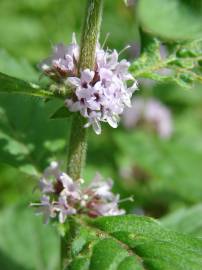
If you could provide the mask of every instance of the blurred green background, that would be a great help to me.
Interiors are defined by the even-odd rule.
[[[166,226],[186,231],[202,236],[202,204],[202,142],[202,87],[197,85],[188,90],[182,89],[175,85],[154,83],[140,79],[139,90],[135,93],[135,97],[146,99],[154,98],[166,106],[171,114],[173,131],[170,137],[165,139],[161,138],[157,132],[145,125],[139,125],[129,130],[125,128],[122,120],[118,129],[114,130],[104,125],[102,135],[98,137],[90,129],[89,134],[89,145],[85,180],[90,181],[97,171],[107,177],[111,177],[115,182],[114,191],[120,193],[122,198],[134,195],[134,202],[121,205],[130,213],[143,214],[162,219]],[[43,171],[50,160],[59,160],[64,169],[66,160],[67,142],[70,124],[70,120],[50,120],[49,117],[60,104],[57,100],[46,103],[36,98],[29,98],[0,94],[0,270],[14,270],[18,269],[27,270],[58,270],[59,252],[59,241],[55,227],[43,225],[41,218],[34,216],[33,210],[28,207],[30,202],[37,200],[38,195],[33,192],[37,182],[37,173]],[[0,0],[0,71],[19,78],[31,80],[37,82],[40,75],[36,67],[38,62],[50,54],[52,44],[60,42],[68,43],[71,39],[72,32],[76,32],[79,41],[85,5],[85,1],[65,0]],[[148,1],[139,1],[138,13],[136,4],[127,8],[121,0],[115,1],[106,1],[104,13],[101,41],[105,39],[106,33],[111,33],[106,46],[120,50],[130,43],[131,48],[122,55],[132,61],[140,54],[140,47],[139,22],[149,31],[169,42],[178,39],[200,37],[202,32],[201,19],[201,1],[165,1],[161,10],[164,15],[158,13],[155,5],[159,5],[159,0],[152,0],[149,7]],[[192,216],[196,218],[191,224],[187,223]],[[169,17],[173,13],[173,20]],[[171,13],[173,7],[175,12]]]

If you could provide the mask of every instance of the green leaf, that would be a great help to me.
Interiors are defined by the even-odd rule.
[[[170,82],[175,83],[184,88],[189,88],[193,82],[198,82],[202,83],[202,77],[200,68],[199,63],[202,58],[202,44],[200,40],[192,42],[188,42],[183,44],[174,44],[171,48],[167,48],[167,56],[161,56],[161,50],[162,46],[160,41],[156,39],[151,39],[147,44],[142,54],[131,66],[130,70],[136,78],[144,78],[151,79],[156,81],[165,83]]]
[[[7,75],[2,73],[0,73],[0,92],[21,94],[24,95],[34,96],[44,98],[49,98],[54,96],[54,93],[50,91],[41,89],[40,86],[34,83],[24,81]]]
[[[41,218],[35,216],[34,212],[30,209],[23,210],[21,207],[13,207],[11,208],[7,208],[0,212],[0,261],[1,269],[6,270],[29,270],[27,269],[43,270],[47,269],[50,270],[54,270],[59,269],[59,251],[60,241],[56,231],[50,224],[45,226],[42,222]],[[25,204],[23,208],[26,208]]]
[[[8,52],[2,49],[0,49],[0,72],[1,72],[10,76],[12,76],[21,79],[36,82],[39,80],[39,75],[36,69],[25,59],[16,59],[11,56]]]
[[[162,224],[166,227],[173,230],[185,233],[187,233],[202,237],[202,204],[199,204],[189,208],[183,208],[176,211],[170,214],[169,214],[161,219]]]
[[[141,23],[144,29],[152,33],[156,36],[159,36],[165,39],[177,40],[182,39],[196,39],[201,37],[202,31],[202,25],[201,21],[202,11],[202,2],[197,0],[169,0],[165,1],[159,0],[140,0],[138,6],[138,16]]]
[[[170,269],[175,270],[200,270],[202,261],[202,240],[191,236],[170,231],[161,226],[158,222],[150,218],[131,215],[126,216],[104,217],[89,220],[80,218],[73,222],[70,221],[74,237],[69,243],[69,262],[66,269],[105,270],[121,270],[123,269],[130,270],[134,269],[141,270],[147,269],[164,270]],[[73,244],[80,239],[79,243],[83,242],[75,254]],[[91,235],[91,237],[86,237],[86,235]]]
[[[72,112],[71,112],[65,107],[63,106],[59,108],[59,110],[58,108],[54,114],[52,114],[50,118],[52,119],[63,118],[70,118],[68,117],[72,116]]]
[[[29,175],[37,175],[46,167],[48,162],[52,159],[60,160],[65,152],[66,144],[65,138],[68,131],[68,123],[60,120],[53,122],[49,121],[49,116],[57,108],[62,105],[63,100],[57,99],[53,99],[52,97],[56,91],[61,95],[63,95],[63,89],[59,88],[56,89],[57,85],[51,85],[51,90],[44,90],[40,88],[35,88],[37,84],[33,84],[23,80],[27,78],[31,81],[38,82],[38,75],[34,68],[25,60],[15,60],[4,51],[0,51],[0,72],[6,72],[10,76],[0,73],[0,146],[1,150],[0,161],[10,165]],[[44,102],[44,98],[48,98],[50,102]],[[16,78],[11,77],[12,73]]]
[[[36,175],[44,169],[50,161],[50,159],[59,160],[63,159],[63,152],[65,155],[66,143],[65,138],[68,131],[69,125],[67,121],[57,120],[59,121],[50,121],[49,117],[50,113],[60,106],[61,106],[61,102],[58,100],[53,100],[45,104],[43,100],[39,100],[35,98],[26,97],[19,95],[13,95],[11,99],[10,94],[3,94],[0,99],[0,147],[1,149],[0,162],[8,164],[17,168],[23,172],[30,175]]]

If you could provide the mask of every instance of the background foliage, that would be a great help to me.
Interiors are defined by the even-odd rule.
[[[134,62],[130,70],[140,79],[139,89],[135,96],[146,98],[154,97],[162,101],[172,112],[174,131],[170,139],[163,140],[151,130],[139,127],[127,131],[122,124],[116,131],[104,126],[102,135],[98,137],[90,130],[87,168],[84,177],[89,181],[98,169],[103,175],[112,177],[115,181],[114,191],[121,193],[121,197],[134,196],[134,203],[122,203],[129,213],[145,214],[159,219],[164,226],[177,232],[169,233],[163,228],[158,229],[160,225],[151,220],[146,221],[138,217],[127,222],[134,222],[134,229],[140,227],[139,245],[143,248],[132,246],[131,240],[122,232],[112,232],[110,228],[118,226],[118,220],[111,220],[109,225],[102,218],[87,231],[92,238],[86,239],[86,230],[79,224],[72,252],[74,258],[83,252],[84,243],[97,243],[92,249],[91,269],[110,269],[108,263],[111,261],[106,258],[105,265],[97,265],[93,257],[99,258],[101,249],[114,250],[114,269],[123,270],[122,261],[126,260],[127,269],[142,269],[142,265],[130,258],[123,247],[117,244],[117,239],[127,245],[141,258],[143,253],[147,255],[147,269],[168,269],[165,261],[152,263],[149,259],[155,257],[156,250],[146,241],[149,233],[147,226],[151,226],[154,236],[157,229],[160,237],[164,236],[168,243],[165,251],[158,242],[157,248],[163,258],[166,254],[171,257],[177,254],[182,257],[190,253],[190,264],[178,264],[177,258],[173,269],[200,269],[201,242],[194,242],[195,249],[189,253],[189,245],[193,244],[190,236],[178,236],[178,231],[202,237],[201,209],[202,191],[201,177],[202,173],[202,124],[202,94],[201,87],[198,83],[201,79],[201,41],[194,42],[190,39],[201,37],[201,1],[193,0],[152,1],[140,0],[138,6],[125,7],[122,1],[106,1],[101,39],[103,41],[107,32],[111,33],[107,46],[119,49],[130,43],[132,48],[123,55]],[[40,219],[36,218],[27,206],[38,195],[32,192],[36,184],[37,176],[50,161],[56,159],[61,161],[61,165],[65,167],[66,140],[70,124],[70,118],[53,120],[49,117],[62,105],[60,100],[45,102],[38,97],[27,97],[0,93],[0,193],[0,264],[4,270],[27,269],[57,269],[58,261],[58,239],[54,228],[44,228]],[[71,0],[21,0],[17,1],[0,0],[0,72],[39,84],[39,73],[35,65],[50,53],[51,45],[60,42],[68,43],[74,30],[79,37],[84,7],[84,3]],[[75,262],[71,269],[88,269],[90,255],[84,251],[85,255]],[[97,240],[95,234],[100,229],[115,240],[109,243],[105,240]],[[160,56],[159,51],[161,43],[166,44],[170,60],[166,62]],[[165,68],[172,69],[174,73],[163,76],[158,71]],[[184,250],[178,247],[172,250],[175,241],[186,246]],[[161,39],[161,42],[151,39],[145,31]],[[123,177],[122,171],[128,170],[132,173]],[[136,60],[141,51],[143,52],[140,58]],[[139,35],[139,26],[143,29]],[[150,81],[155,78],[156,84]],[[118,263],[117,258],[123,258]],[[28,255],[25,251],[29,247]]]

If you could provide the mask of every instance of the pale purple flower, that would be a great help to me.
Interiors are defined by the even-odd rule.
[[[72,38],[72,42],[70,45],[66,46],[62,44],[58,44],[53,47],[53,52],[52,56],[42,61],[38,66],[39,68],[44,74],[57,81],[62,82],[66,79],[67,76],[74,76],[77,72],[77,64],[79,56],[79,47],[76,41],[75,35],[74,32]]]
[[[73,215],[77,213],[86,214],[91,217],[95,217],[103,215],[120,215],[125,213],[125,211],[118,208],[119,200],[119,196],[114,195],[111,190],[113,185],[112,180],[104,180],[102,176],[97,173],[91,183],[88,187],[84,187],[81,185],[85,182],[81,179],[74,181],[73,182],[72,178],[65,173],[59,170],[59,166],[57,162],[52,162],[50,166],[45,170],[43,175],[39,182],[40,182],[39,186],[42,195],[40,203],[32,203],[31,205],[37,208],[37,214],[42,214],[46,224],[50,218],[55,218],[57,217],[60,223],[64,223],[69,215]]]
[[[159,101],[152,99],[148,101],[146,106],[145,107],[145,113],[144,111],[146,121],[147,121],[154,124],[159,135],[163,138],[169,138],[171,135],[173,130],[172,125],[172,123],[171,114],[169,110],[166,106],[162,104]]]
[[[132,101],[132,107],[126,110],[123,115],[123,123],[126,128],[132,128],[136,126],[139,124],[143,123],[147,124],[153,128],[161,138],[168,138],[172,135],[173,131],[173,126],[171,113],[169,109],[163,104],[159,101],[154,99],[154,98],[147,100],[145,100],[141,98],[137,98]]]
[[[54,188],[52,183],[49,181],[48,181],[43,177],[42,177],[39,182],[39,187],[41,191],[41,192],[45,194],[45,193],[49,193],[53,192]]]
[[[48,223],[50,218],[55,218],[56,216],[56,210],[52,202],[50,202],[50,197],[45,195],[44,194],[41,198],[41,199],[40,203],[32,203],[31,206],[33,206],[37,208],[36,213],[38,215],[43,215],[44,219],[44,223],[46,224]]]
[[[56,162],[54,161],[53,160],[50,164],[45,170],[43,174],[43,175],[45,178],[53,176],[56,177],[58,177],[60,173],[59,166],[60,165]]]
[[[101,133],[101,122],[107,122],[112,128],[117,128],[119,120],[119,117],[123,112],[125,108],[131,106],[131,98],[133,93],[137,88],[137,83],[133,76],[129,72],[130,63],[124,59],[119,62],[119,53],[115,50],[105,50],[97,43],[95,59],[95,66],[94,70],[86,69],[82,70],[78,70],[79,47],[74,36],[72,42],[69,46],[59,45],[55,46],[53,56],[43,61],[39,66],[43,73],[57,82],[63,83],[67,87],[72,89],[72,97],[65,100],[66,107],[72,112],[80,112],[81,115],[86,118],[87,122],[84,126],[85,128],[92,126],[97,135]]]
[[[121,209],[118,208],[119,200],[120,200],[119,195],[113,195],[109,200],[104,203],[99,203],[94,205],[94,211],[96,211],[98,216],[100,215],[103,216],[112,216],[121,215],[125,214],[125,210]]]
[[[110,199],[114,197],[114,195],[111,190],[113,185],[113,181],[110,179],[106,181],[106,179],[105,181],[101,175],[97,173],[89,187],[90,187],[91,190],[94,191],[95,195],[102,196],[103,198]]]
[[[81,115],[88,119],[88,123],[84,126],[88,128],[91,124],[96,134],[101,134],[101,127],[100,122],[107,122],[111,127],[116,128],[118,125],[119,117],[123,112],[125,107],[131,105],[130,100],[134,91],[137,89],[137,83],[128,70],[130,63],[125,60],[118,62],[118,54],[116,50],[112,51],[105,51],[98,46],[97,45],[96,56],[96,71],[91,71],[88,69],[81,71],[81,78],[73,77],[68,77],[65,83],[75,89],[75,96],[71,99],[66,100],[66,105],[70,111],[79,111]],[[126,86],[128,81],[133,82],[130,87]]]
[[[56,204],[55,208],[58,213],[58,218],[60,223],[64,223],[67,217],[67,216],[71,215],[76,214],[77,210],[68,204],[67,196],[66,198],[65,194],[61,194],[58,199],[58,203]]]

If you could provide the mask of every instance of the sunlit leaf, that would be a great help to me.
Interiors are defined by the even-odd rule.
[[[59,269],[59,248],[60,242],[56,232],[53,227],[49,226],[44,226],[41,219],[36,217],[31,209],[27,210],[23,210],[18,207],[11,208],[7,208],[0,212],[0,228],[1,232],[0,239],[0,265],[3,270],[24,270],[33,269],[40,270],[45,269],[54,270]]]
[[[202,76],[200,67],[199,63],[202,59],[202,44],[200,40],[189,43],[177,44],[171,48],[167,48],[167,52],[164,53],[167,55],[162,55],[161,50],[163,47],[159,41],[155,39],[149,41],[142,54],[138,59],[133,62],[130,69],[136,78],[145,78],[164,83],[171,82],[175,83],[184,88],[190,87],[193,83],[198,82],[202,83]],[[163,50],[166,50],[165,46]]]
[[[199,0],[163,0],[140,0],[138,6],[138,15],[140,22],[145,29],[150,32],[163,38],[168,39],[176,40],[181,39],[193,39],[200,38],[202,33],[202,25],[201,21],[202,11],[202,2]]]
[[[160,270],[165,269],[181,270],[185,269],[200,270],[202,261],[202,240],[192,237],[164,229],[160,224],[150,218],[131,215],[132,216],[108,217],[104,217],[93,220],[85,221],[79,220],[73,225],[74,231],[74,236],[71,240],[68,246],[69,247],[68,254],[70,254],[70,259],[67,269],[72,269],[77,270],[81,269],[90,270],[107,270],[111,269],[115,270],[150,269]]]

